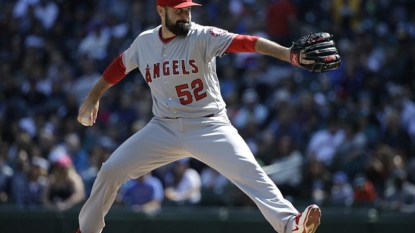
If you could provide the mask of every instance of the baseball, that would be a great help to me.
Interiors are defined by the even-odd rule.
[[[85,116],[81,119],[80,123],[85,126],[90,126],[91,125],[90,118],[87,116]]]

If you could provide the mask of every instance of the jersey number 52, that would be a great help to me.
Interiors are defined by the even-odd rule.
[[[194,100],[198,101],[206,97],[207,97],[207,95],[205,91],[203,91],[203,83],[201,79],[196,79],[195,81],[194,79],[190,85],[186,84],[179,85],[175,87],[179,98],[182,105],[186,105],[191,104]],[[193,91],[193,96],[192,94]]]

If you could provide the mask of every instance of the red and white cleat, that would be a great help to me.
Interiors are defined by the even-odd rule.
[[[295,217],[292,230],[292,233],[314,233],[319,225],[320,224],[321,212],[320,208],[317,205],[313,204],[305,208],[304,212],[300,213]]]

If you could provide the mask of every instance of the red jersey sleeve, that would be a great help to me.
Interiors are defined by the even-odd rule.
[[[107,67],[102,76],[104,80],[111,84],[115,84],[117,83],[125,77],[126,75],[125,70],[126,72],[126,68],[122,60],[122,55],[124,54],[120,54],[118,57],[113,60],[111,64]]]
[[[260,37],[255,36],[243,35],[236,35],[232,42],[229,46],[226,52],[236,52],[234,53],[241,52],[256,52],[255,47],[256,43],[259,38]]]

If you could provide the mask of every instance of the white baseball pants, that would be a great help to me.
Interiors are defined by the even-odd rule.
[[[258,164],[246,143],[231,124],[226,116],[209,117],[192,119],[180,118],[176,119],[154,118],[142,129],[133,135],[115,150],[108,160],[104,163],[93,186],[91,194],[81,210],[79,217],[80,229],[82,233],[100,233],[105,225],[104,218],[114,201],[120,186],[129,179],[136,178],[157,168],[185,157],[192,157],[210,166],[225,176],[251,198],[256,204],[264,216],[278,233],[291,233],[293,221],[298,212],[294,206],[284,198],[279,190]]]

